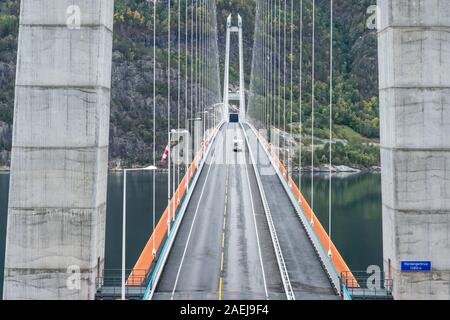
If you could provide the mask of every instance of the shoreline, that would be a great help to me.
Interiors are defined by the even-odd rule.
[[[118,168],[114,168],[112,169],[108,168],[108,173],[122,173],[123,171],[123,169]],[[155,172],[160,173],[164,173],[168,172],[168,169],[163,168],[159,168],[155,170]],[[131,168],[135,168],[135,167],[131,167]],[[136,168],[140,168],[138,167],[136,167]]]
[[[331,170],[332,174],[349,174],[372,173],[381,173],[381,167],[376,166],[370,167],[355,167],[343,165],[332,165]],[[328,165],[323,165],[317,167],[311,168],[311,166],[305,167],[300,170],[300,171],[305,173],[309,173],[313,172],[315,174],[329,174],[330,170]],[[108,168],[108,173],[120,173],[124,170],[120,168]],[[10,168],[5,166],[0,167],[0,173],[10,173]],[[169,170],[166,168],[158,168],[156,172],[161,173],[165,173]],[[299,172],[299,168],[294,166],[293,171],[295,172]]]
[[[322,165],[317,167],[312,168],[311,166],[304,167],[299,171],[310,173],[312,172],[320,174],[328,174],[330,171],[335,174],[340,173],[354,174],[363,173],[381,173],[381,167],[377,166],[368,167],[358,166],[335,165],[331,165],[331,171],[329,165]],[[294,166],[294,171],[298,172],[299,168]]]

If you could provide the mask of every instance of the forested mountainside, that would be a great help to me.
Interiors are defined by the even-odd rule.
[[[376,32],[365,27],[369,15],[366,11],[370,5],[376,4],[376,0],[335,1],[335,95],[335,137],[345,142],[334,147],[334,163],[367,167],[379,164],[379,154],[377,142],[379,137],[377,50]],[[152,36],[152,3],[145,0],[115,0],[115,14],[113,54],[110,142],[110,167],[115,166],[119,161],[123,164],[146,164],[152,159],[153,141],[152,104],[153,65]],[[1,0],[0,5],[0,165],[9,166],[14,100],[14,84],[20,0]],[[316,46],[317,98],[318,105],[325,107],[316,109],[316,135],[319,140],[326,137],[327,119],[328,78],[329,0],[316,0],[317,8],[316,14],[317,42]],[[240,13],[243,18],[246,73],[246,81],[249,85],[251,73],[254,25],[256,16],[254,0],[217,0],[217,20],[219,31],[219,43],[221,62],[224,54],[226,17],[231,13]],[[167,106],[167,42],[168,18],[166,12],[167,0],[159,1],[158,9],[157,64],[157,106]],[[310,69],[311,47],[311,0],[304,0],[304,70]],[[157,116],[156,149],[159,157],[166,143],[167,114],[163,109]],[[310,73],[304,72],[304,106],[303,117],[307,134],[311,110],[308,105],[311,82]],[[177,20],[172,17],[172,52],[177,42]],[[318,163],[326,161],[326,152],[319,149],[316,155]],[[237,80],[237,63],[231,69],[231,79]],[[235,45],[232,51],[232,61],[237,62],[238,53]],[[295,24],[299,23],[298,14],[294,14]],[[176,11],[177,1],[172,0],[172,5]],[[184,90],[180,97],[184,105]],[[294,41],[298,47],[298,36]],[[294,2],[298,7],[300,0]],[[175,75],[177,70],[170,71]],[[172,65],[176,67],[176,59]]]

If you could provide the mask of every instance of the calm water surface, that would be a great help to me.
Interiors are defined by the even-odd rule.
[[[358,271],[365,271],[369,265],[377,265],[382,267],[382,221],[381,190],[381,174],[359,174],[342,177],[333,177],[332,184],[332,239],[351,270]],[[324,227],[328,232],[329,190],[328,176],[314,176],[314,211]],[[309,174],[302,178],[302,191],[310,204],[311,194],[311,178]]]
[[[382,265],[381,200],[381,179],[379,174],[361,174],[338,178],[333,178],[332,193],[332,237],[340,252],[352,270],[365,270],[370,265]],[[129,173],[127,180],[127,268],[132,268],[140,253],[148,239],[153,227],[152,210],[152,172],[148,173]],[[110,269],[120,269],[121,263],[122,199],[123,177],[121,173],[110,173],[108,183],[105,268]],[[9,173],[2,173],[0,179],[0,293],[2,288],[6,225],[9,177]],[[314,209],[324,227],[328,229],[328,181],[327,177],[316,176],[314,180]],[[167,205],[167,176],[163,174],[156,174],[156,222]],[[311,194],[311,177],[305,174],[302,178],[302,188],[305,196],[309,201]]]

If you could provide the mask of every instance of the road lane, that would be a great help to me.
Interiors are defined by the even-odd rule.
[[[247,155],[246,148],[241,152],[230,152],[228,161],[229,165],[228,204],[228,223],[226,227],[225,252],[224,295],[224,299],[239,299],[244,297],[248,299],[267,299],[267,288],[265,278],[264,265],[260,253],[260,248],[257,230],[254,220],[254,202],[250,187],[248,183],[247,170]],[[236,140],[245,141],[239,126],[235,124],[230,126],[228,133],[228,140]]]
[[[261,179],[280,244],[293,290],[297,300],[319,300],[338,299],[329,279],[295,210],[268,157],[261,146],[257,141],[255,135],[248,125],[243,125],[248,135],[252,150],[257,162],[257,166],[261,175]]]
[[[224,158],[225,154],[223,146],[227,144],[225,135],[220,133],[206,162],[189,204],[158,285],[154,298],[159,299],[216,299],[219,285],[219,268],[221,256],[221,241],[222,219],[225,200],[225,180],[226,170]]]

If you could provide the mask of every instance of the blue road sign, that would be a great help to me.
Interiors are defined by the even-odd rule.
[[[229,122],[232,123],[239,123],[239,114],[237,114],[231,113],[229,116],[229,120],[230,118]]]
[[[401,264],[401,271],[406,272],[428,272],[432,270],[432,265],[431,261],[402,261]]]

